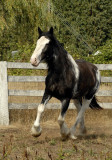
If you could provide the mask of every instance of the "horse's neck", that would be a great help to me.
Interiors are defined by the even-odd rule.
[[[58,75],[61,74],[64,67],[63,62],[62,64],[62,59],[58,57],[50,63],[48,65],[48,71],[53,73],[57,73]]]
[[[61,60],[62,62],[62,55],[61,57],[62,54],[60,52],[60,46],[58,45],[55,46],[54,44],[54,47],[51,59],[50,58],[48,62],[47,60],[48,70],[48,71],[53,72],[57,72],[57,71],[62,69],[63,68],[62,65]]]
[[[53,61],[50,63],[48,69],[49,67],[48,72],[53,74],[54,74],[54,73],[58,75],[58,76],[62,76],[63,73],[67,73],[66,74],[70,72],[71,69],[74,73],[74,75],[78,80],[79,75],[79,71],[77,63],[75,61],[72,56],[68,53],[65,54],[67,55],[63,55],[62,57],[62,55],[58,57],[54,60],[54,63]]]

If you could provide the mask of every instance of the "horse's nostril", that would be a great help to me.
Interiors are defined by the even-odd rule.
[[[31,64],[36,64],[37,63],[37,59],[35,58],[31,58],[30,60]]]

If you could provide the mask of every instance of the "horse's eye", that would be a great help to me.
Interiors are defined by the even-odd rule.
[[[48,45],[46,44],[43,50],[43,52],[47,52],[46,51],[48,47]]]
[[[47,49],[49,45],[50,44],[46,44],[45,48]]]

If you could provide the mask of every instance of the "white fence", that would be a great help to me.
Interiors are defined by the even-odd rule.
[[[46,64],[42,64],[42,62],[37,68],[33,67],[30,63],[21,63],[7,62],[3,61],[5,62],[0,62],[0,124],[3,125],[9,125],[9,109],[33,109],[37,107],[38,105],[37,103],[31,104],[33,103],[22,104],[8,103],[8,96],[43,96],[44,91],[42,90],[8,90],[8,82],[44,82],[45,80],[45,76],[8,76],[7,74],[7,70],[8,68],[13,69],[19,68],[24,69],[47,69],[47,68]],[[100,96],[107,96],[112,97],[112,90],[101,90],[95,95]],[[112,64],[98,64],[96,65],[99,69],[100,70],[112,70]],[[52,109],[56,109],[60,108],[60,104],[58,103],[48,103],[46,107],[49,109],[52,108]],[[101,77],[101,82],[112,83],[112,77]],[[112,103],[100,103],[100,105],[104,108],[108,109],[112,109]],[[75,107],[71,102],[69,108],[71,109],[75,109]]]

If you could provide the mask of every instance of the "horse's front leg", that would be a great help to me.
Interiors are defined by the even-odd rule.
[[[40,122],[41,114],[44,112],[45,106],[48,102],[50,100],[51,96],[45,92],[41,102],[41,104],[39,104],[37,114],[37,116],[33,126],[31,130],[33,136],[37,137],[41,135],[42,130],[40,126]]]
[[[69,137],[70,131],[66,124],[64,120],[65,116],[67,110],[69,105],[70,99],[66,99],[62,101],[62,106],[60,114],[58,118],[58,124],[59,122],[61,136],[63,140],[67,139]]]

